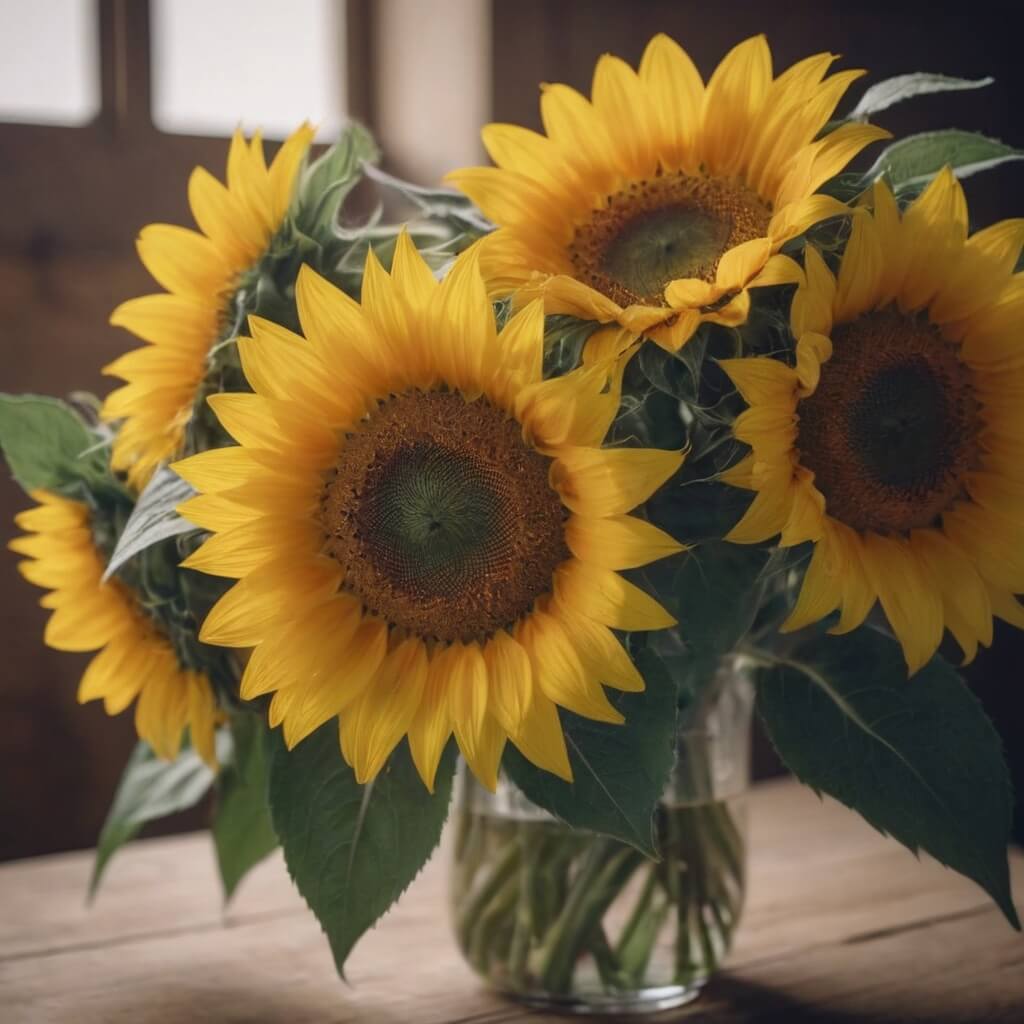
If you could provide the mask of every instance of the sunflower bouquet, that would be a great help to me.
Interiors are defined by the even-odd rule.
[[[602,992],[693,990],[726,949],[742,903],[744,836],[729,802],[688,798],[707,762],[677,759],[677,737],[718,700],[728,666],[755,680],[759,715],[784,762],[808,785],[836,797],[913,850],[924,850],[983,886],[1016,928],[1006,857],[1012,798],[997,734],[953,667],[992,641],[993,618],[1024,626],[1024,437],[1017,408],[1024,393],[1024,220],[1005,221],[971,234],[960,178],[1023,154],[968,131],[937,131],[889,143],[866,173],[846,170],[860,151],[889,137],[867,117],[919,94],[986,84],[921,73],[874,84],[848,114],[835,112],[859,70],[828,74],[833,55],[816,54],[776,75],[762,36],[735,46],[706,82],[676,42],[654,37],[636,70],[611,55],[596,64],[591,99],[557,83],[542,89],[543,134],[499,123],[482,132],[495,166],[452,171],[453,190],[416,188],[379,171],[373,140],[357,125],[314,161],[311,127],[302,125],[266,164],[261,138],[231,140],[224,183],[200,167],[187,183],[197,230],[153,224],[139,234],[138,254],[162,291],[123,303],[110,318],[144,343],[105,368],[124,382],[103,401],[3,396],[0,441],[12,473],[36,504],[17,517],[22,575],[46,591],[48,645],[96,653],[81,680],[78,699],[134,712],[139,741],[98,842],[94,889],[112,855],[148,821],[214,795],[212,834],[226,894],[277,845],[342,967],[351,948],[409,885],[441,839],[460,755],[467,786],[505,793],[521,824],[483,834],[472,813],[456,821],[456,931],[471,962],[501,988],[572,998],[589,968]],[[358,183],[384,205],[359,215],[349,198]],[[674,921],[667,961],[660,953],[665,921]],[[384,220],[397,201],[409,215]]]

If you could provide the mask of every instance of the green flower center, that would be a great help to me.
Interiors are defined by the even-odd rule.
[[[326,549],[346,570],[345,584],[375,615],[425,638],[465,642],[482,639],[513,623],[530,609],[536,599],[550,590],[553,570],[570,555],[564,541],[564,508],[548,481],[549,460],[526,445],[517,422],[482,398],[470,403],[457,393],[413,391],[387,399],[346,442],[333,475],[324,488],[320,517],[327,537]]]
[[[680,173],[634,182],[620,192],[607,197],[606,204],[578,226],[568,252],[578,278],[623,306],[638,303],[663,306],[663,289],[676,279],[695,278],[713,282],[723,253],[739,244],[766,235],[772,213],[756,194],[742,184]]]
[[[799,405],[798,445],[802,464],[815,472],[815,484],[825,497],[828,513],[856,530],[899,533],[935,525],[945,510],[964,493],[965,475],[977,464],[979,419],[971,371],[960,361],[955,348],[933,324],[889,310],[867,315],[833,330],[833,357],[823,365],[818,389]]]

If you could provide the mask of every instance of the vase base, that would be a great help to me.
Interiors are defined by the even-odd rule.
[[[498,989],[501,994],[532,1009],[570,1015],[590,1016],[633,1015],[646,1015],[678,1008],[695,1000],[703,989],[703,981],[686,986],[671,985],[621,992],[592,993],[585,995],[558,995],[551,993],[514,991]]]

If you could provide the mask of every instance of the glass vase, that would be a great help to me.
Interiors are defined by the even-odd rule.
[[[457,942],[470,966],[498,991],[534,1006],[576,1013],[634,1013],[672,1008],[693,1000],[728,951],[743,908],[746,883],[746,796],[750,781],[750,746],[753,685],[742,658],[732,656],[722,661],[697,702],[680,714],[676,763],[655,816],[662,859],[653,861],[629,845],[585,830],[571,829],[532,803],[504,777],[493,795],[462,770],[455,805],[454,869],[451,874],[451,906]]]

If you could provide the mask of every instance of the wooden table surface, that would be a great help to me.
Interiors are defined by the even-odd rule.
[[[339,981],[317,923],[292,888],[278,854],[247,877],[230,908],[222,910],[209,837],[194,835],[136,842],[119,855],[93,908],[83,906],[91,854],[66,854],[0,865],[0,1023],[136,1024],[270,1022],[274,1024],[490,1024],[565,1020],[523,1009],[488,992],[462,962],[448,927],[445,849],[437,855],[398,905],[357,947],[349,962],[349,986]],[[751,797],[750,899],[728,967],[692,1006],[652,1017],[656,1021],[905,1022],[979,1024],[992,1021],[1024,1023],[1024,938],[1012,931],[978,888],[929,860],[920,861],[840,806],[788,781],[757,785]],[[1014,853],[1013,868],[1018,897],[1024,897],[1024,857]]]

